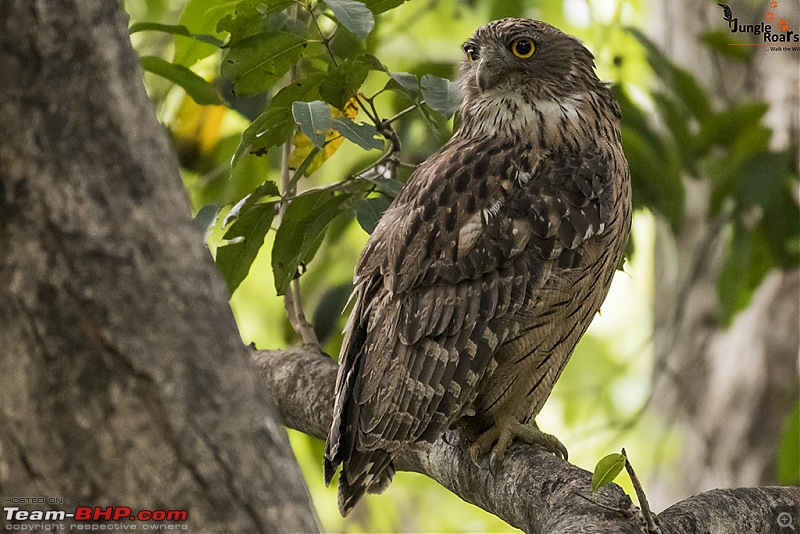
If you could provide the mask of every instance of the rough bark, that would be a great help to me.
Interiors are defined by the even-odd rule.
[[[500,471],[495,474],[472,463],[467,448],[456,431],[451,431],[442,440],[407,450],[396,459],[397,469],[422,473],[436,480],[459,497],[484,509],[526,532],[559,533],[641,533],[646,531],[640,514],[619,486],[613,484],[599,490],[597,504],[591,502],[591,473],[574,466],[537,447],[513,444]],[[762,534],[779,531],[778,514],[788,513],[795,525],[800,517],[800,488],[767,487],[714,490],[689,498],[670,507],[655,518],[662,533],[727,532]],[[324,440],[330,425],[337,365],[329,358],[311,349],[298,349],[289,351],[253,351],[253,357],[259,368],[264,385],[273,392],[286,425]]]
[[[659,225],[656,241],[654,308],[654,390],[651,404],[685,437],[679,465],[665,464],[648,483],[656,508],[708,488],[776,484],[775,470],[777,446],[789,413],[798,403],[798,355],[800,351],[800,302],[797,298],[800,272],[773,271],[763,282],[748,306],[727,329],[719,320],[716,282],[725,257],[724,223],[708,218],[709,184],[697,176],[686,180],[686,204],[682,230],[674,236],[664,223]],[[734,62],[711,52],[695,37],[712,30],[729,30],[717,2],[676,1],[659,3],[649,30],[668,56],[699,79],[716,102],[762,100],[771,105],[765,121],[773,131],[772,148],[797,146],[800,115],[800,71],[797,53],[772,52],[760,47],[754,48],[755,59],[749,63]],[[770,8],[767,3],[727,2],[742,24],[758,24]],[[800,11],[798,2],[779,2],[779,15],[795,22]]]
[[[130,45],[125,16],[118,2],[101,0],[1,0],[0,11],[0,232],[4,240],[0,252],[0,496],[9,497],[48,497],[68,499],[63,507],[123,505],[136,509],[188,510],[188,525],[196,531],[317,531],[319,525],[267,388],[260,384],[227,305],[227,293],[192,221],[176,161],[144,89],[138,59]]]

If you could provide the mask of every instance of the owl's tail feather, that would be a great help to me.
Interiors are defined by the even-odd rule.
[[[378,494],[386,490],[390,484],[395,473],[391,454],[380,449],[363,453],[355,452],[351,458],[344,463],[338,486],[338,504],[341,515],[345,518],[365,493]]]

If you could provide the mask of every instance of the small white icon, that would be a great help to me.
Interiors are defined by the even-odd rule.
[[[793,523],[792,515],[788,512],[780,512],[777,517],[777,522],[780,528],[790,528],[791,530],[795,530]]]

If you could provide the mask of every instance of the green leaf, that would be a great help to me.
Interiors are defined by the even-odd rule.
[[[705,92],[694,77],[687,71],[675,65],[667,57],[644,33],[635,28],[627,28],[628,32],[632,34],[642,45],[645,49],[650,66],[668,89],[680,99],[694,117],[702,120],[712,112],[709,100]]]
[[[407,0],[365,0],[365,5],[375,14],[379,14],[399,6]]]
[[[402,190],[405,184],[401,181],[396,179],[379,176],[379,177],[368,178],[368,182],[375,184],[378,188],[378,190],[386,196],[392,199],[396,198]]]
[[[406,94],[413,101],[417,101],[421,93],[420,91],[419,80],[416,75],[404,72],[393,73],[386,71],[390,79],[385,88]]]
[[[272,252],[272,264],[277,294],[282,295],[297,272],[299,266],[312,260],[328,226],[336,216],[352,207],[354,194],[350,193],[335,194],[325,191],[314,191],[294,199],[288,206],[277,232]]]
[[[359,38],[342,26],[340,25],[335,33],[332,37],[329,43],[331,52],[337,57],[345,59],[352,59],[364,54],[366,51],[366,41]]]
[[[234,82],[235,92],[239,96],[259,93],[268,89],[284,75],[288,72],[301,56],[307,44],[306,40],[294,34],[283,32],[253,35],[232,45],[223,60],[220,71],[223,77]]]
[[[163,77],[182,87],[191,98],[200,105],[220,105],[222,102],[214,86],[186,67],[168,62],[159,57],[153,56],[142,56],[140,60],[143,68],[148,71]]]
[[[771,270],[775,268],[791,269],[800,263],[800,209],[793,197],[797,182],[790,170],[793,164],[793,158],[788,151],[778,153],[768,152],[757,153],[740,164],[727,168],[720,164],[728,175],[726,180],[715,181],[712,199],[717,203],[723,203],[717,198],[727,191],[727,199],[734,198],[732,214],[734,222],[731,226],[730,243],[726,258],[717,281],[717,287],[721,317],[725,324],[729,324],[738,312],[748,305],[754,293]]]
[[[293,5],[293,0],[242,0],[237,2],[234,10],[226,16],[219,19],[216,25],[216,30],[220,32],[226,32],[230,34],[229,46],[242,40],[265,31],[268,19],[271,14],[279,12]]]
[[[422,93],[428,106],[448,119],[457,111],[461,101],[461,97],[459,89],[458,82],[451,81],[446,79],[427,74],[421,80]]]
[[[250,124],[242,134],[242,138],[231,160],[231,167],[235,166],[241,157],[249,151],[256,155],[264,155],[269,148],[280,145],[289,138],[293,131],[295,124],[290,110],[281,106],[270,107]]]
[[[791,156],[786,152],[781,153],[765,152],[756,155],[746,160],[739,171],[740,179],[736,192],[736,200],[737,210],[744,212],[749,210],[754,205],[765,207],[772,203],[781,190],[782,185],[786,182],[788,171],[791,165]]]
[[[704,43],[711,49],[728,58],[739,61],[748,62],[752,59],[752,50],[747,46],[737,46],[748,43],[734,39],[730,31],[716,30],[705,33],[700,36],[700,41]]]
[[[787,173],[786,158],[781,155],[769,151],[769,141],[772,133],[765,127],[757,126],[733,132],[720,132],[721,136],[733,135],[734,139],[725,139],[724,144],[730,146],[729,150],[709,150],[707,155],[700,161],[700,175],[709,181],[712,187],[709,203],[709,217],[715,217],[730,198],[736,199],[738,210],[746,209],[754,203],[764,203],[764,199],[772,197]]]
[[[327,102],[339,109],[343,111],[349,99],[352,99],[365,80],[370,70],[369,65],[359,58],[355,60],[347,60],[334,69],[328,72],[324,80],[320,83],[319,92],[322,98]]]
[[[672,99],[660,92],[654,91],[652,95],[653,100],[659,115],[668,129],[671,135],[671,140],[676,146],[678,155],[682,161],[683,167],[687,169],[693,170],[695,166],[695,160],[697,156],[696,150],[695,137],[690,128],[689,121],[686,116],[675,104]]]
[[[329,107],[327,103],[319,100],[310,102],[294,102],[292,105],[292,112],[295,122],[299,125],[302,132],[311,139],[312,143],[318,148],[322,148],[324,145],[327,131],[331,129],[332,125],[332,121]]]
[[[623,124],[622,132],[623,149],[630,168],[635,207],[645,206],[659,213],[669,221],[673,230],[679,229],[682,221],[684,202],[684,190],[679,163],[679,157],[673,147],[668,146],[665,142],[656,136],[651,136]]]
[[[786,270],[797,268],[800,263],[800,209],[795,198],[798,180],[796,175],[789,175],[775,197],[764,209],[764,217],[760,227],[773,258],[774,266]]]
[[[740,228],[736,228],[733,233],[726,260],[721,269],[717,281],[717,292],[719,303],[720,320],[724,326],[730,325],[735,315],[745,307],[752,296],[752,292],[747,281],[748,271],[750,267],[753,241],[751,235]]]
[[[233,156],[231,166],[235,165],[241,157],[249,151],[254,154],[260,156],[266,153],[268,149],[279,145],[288,140],[294,130],[295,123],[291,111],[292,104],[296,101],[311,101],[319,98],[318,87],[324,76],[323,72],[310,75],[283,88],[273,97],[265,111],[251,123],[249,127],[242,133],[242,139]]]
[[[354,0],[326,0],[326,4],[343,26],[359,38],[364,39],[368,36],[374,26],[374,16],[372,12],[364,3]]]
[[[661,137],[659,133],[651,125],[652,113],[643,111],[637,104],[635,104],[628,95],[628,91],[621,85],[614,85],[611,89],[620,106],[622,113],[622,124],[638,135],[642,137],[644,141],[651,145],[659,142]]]
[[[325,75],[325,73],[313,73],[302,79],[291,83],[277,92],[270,102],[270,107],[276,107],[278,106],[290,109],[293,102],[298,101],[308,102],[320,99],[319,90],[319,86]]]
[[[228,286],[231,295],[247,275],[254,260],[262,246],[266,235],[270,228],[275,212],[275,201],[261,204],[256,204],[239,216],[223,236],[229,243],[217,249],[216,262]]]
[[[339,117],[332,120],[332,128],[343,135],[347,139],[355,143],[365,150],[376,149],[381,149],[385,146],[383,139],[378,137],[378,133],[375,127],[371,124],[357,123],[348,117]]]
[[[672,90],[681,98],[691,112],[693,116],[701,120],[708,116],[712,111],[708,96],[694,77],[687,71],[678,67],[674,67],[673,81],[669,85]]]
[[[592,490],[593,494],[604,486],[610,484],[625,467],[626,459],[624,455],[617,453],[612,453],[599,460],[594,470],[592,478]]]
[[[185,25],[171,25],[152,22],[139,22],[132,24],[129,28],[130,35],[143,31],[157,31],[170,34],[188,37],[206,43],[210,44],[216,47],[222,47],[225,43],[212,35],[191,33]]]
[[[304,176],[311,165],[314,161],[317,155],[321,153],[321,149],[314,147],[294,171],[295,171],[289,182],[287,190],[292,190],[298,181]]]
[[[372,54],[368,53],[360,54],[356,59],[361,62],[368,66],[369,69],[375,71],[388,72],[388,70],[385,66],[377,57]]]
[[[276,183],[272,181],[265,181],[252,192],[244,197],[238,202],[233,207],[226,216],[223,222],[223,228],[227,227],[232,221],[239,217],[240,213],[247,212],[251,206],[267,198],[273,198],[276,202],[280,197],[280,193]]]
[[[186,4],[179,20],[180,25],[185,26],[193,35],[202,34],[207,34],[221,40],[225,36],[216,30],[217,21],[221,18],[232,12],[238,0],[189,0]],[[189,67],[201,59],[210,55],[218,50],[217,46],[179,35],[175,40],[174,63]]]
[[[368,234],[372,234],[383,214],[389,206],[391,202],[386,198],[382,196],[366,198],[358,202],[356,209],[356,216],[359,224]]]
[[[749,129],[758,127],[763,117],[769,109],[767,104],[762,102],[752,102],[734,106],[721,112],[709,114],[701,123],[700,131],[697,136],[697,151],[704,152],[716,145],[725,146],[731,146],[741,134]]]
[[[220,211],[223,205],[219,203],[211,203],[203,206],[194,217],[192,223],[193,221],[194,226],[203,232],[205,236],[204,242],[207,242],[209,235],[217,221]]]

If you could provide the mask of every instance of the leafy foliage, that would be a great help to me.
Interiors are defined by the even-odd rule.
[[[675,65],[639,30],[629,29],[646,50],[648,61],[661,84],[652,93],[655,116],[633,101],[624,87],[616,87],[615,92],[623,113],[623,144],[630,167],[636,207],[646,207],[664,216],[676,232],[683,224],[685,180],[704,181],[711,189],[709,215],[726,228],[730,244],[718,284],[721,319],[727,323],[748,304],[755,289],[772,267],[789,268],[800,264],[800,210],[792,197],[792,189],[797,185],[797,170],[793,168],[791,149],[780,152],[770,149],[769,143],[772,133],[762,122],[768,106],[761,102],[730,102],[720,110],[712,108],[708,95],[691,74]],[[710,34],[703,39],[715,50],[720,47],[720,37]]]
[[[271,200],[264,202],[247,201],[238,203],[217,252],[217,263],[232,292],[241,284],[269,232],[276,226],[275,244],[272,248],[272,266],[277,294],[282,294],[291,282],[315,256],[330,224],[342,213],[358,213],[358,221],[370,232],[397,191],[396,161],[399,145],[390,120],[384,119],[373,101],[382,92],[395,92],[411,101],[410,111],[419,108],[432,126],[431,110],[449,119],[459,104],[457,87],[449,80],[426,73],[421,84],[416,74],[390,72],[368,49],[367,39],[375,25],[375,15],[402,2],[362,2],[355,0],[329,0],[324,3],[304,3],[285,0],[243,0],[211,5],[205,0],[189,0],[180,25],[138,24],[130,31],[159,31],[217,46],[222,54],[218,76],[232,89],[227,102],[220,98],[214,87],[184,65],[153,57],[142,58],[144,67],[180,85],[199,104],[225,104],[250,95],[265,95],[268,102],[262,112],[244,129],[230,162],[234,170],[248,154],[267,157],[280,146],[289,147],[289,153],[281,156],[290,179],[283,179],[280,190],[270,190]],[[316,173],[345,141],[363,150],[384,149],[389,141],[389,151],[365,171],[342,179],[339,183],[316,189],[301,184],[303,179]],[[387,79],[383,89],[369,97],[362,91],[372,72]],[[200,58],[205,51],[191,53],[187,50],[184,57]],[[365,199],[372,191],[384,191],[384,195]],[[260,188],[246,198],[265,195]],[[203,8],[213,10],[213,18]],[[294,193],[303,185],[304,193]]]
[[[298,268],[312,259],[320,245],[328,226],[338,214],[355,207],[358,195],[363,194],[364,184],[351,184],[349,189],[342,189],[338,194],[328,191],[314,191],[298,196],[289,204],[277,233],[272,251],[272,261],[275,278],[275,286],[279,294],[283,294],[289,283],[298,272]]]

